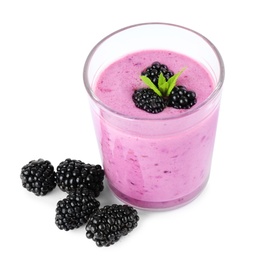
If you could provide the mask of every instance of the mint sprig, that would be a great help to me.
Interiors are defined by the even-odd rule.
[[[168,82],[161,71],[158,80],[158,88],[147,76],[143,76],[143,75],[140,77],[145,84],[150,88],[158,95],[162,97],[168,97],[176,85],[176,83],[179,77],[183,72],[186,68],[184,68],[178,72],[168,79]]]

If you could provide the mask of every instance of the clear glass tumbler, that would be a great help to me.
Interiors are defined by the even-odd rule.
[[[86,59],[83,76],[85,85],[88,95],[94,124],[108,184],[116,196],[122,201],[139,208],[156,210],[176,208],[192,201],[206,186],[210,173],[222,88],[224,77],[224,65],[220,54],[214,45],[206,38],[193,30],[177,25],[162,23],[144,23],[130,26],[117,31],[109,35],[96,44]],[[174,51],[190,57],[205,67],[214,81],[215,87],[211,95],[201,104],[197,104],[192,108],[184,113],[160,119],[142,118],[127,116],[115,111],[102,102],[95,94],[95,84],[97,75],[111,63],[130,53],[143,50],[153,50],[153,49]]]

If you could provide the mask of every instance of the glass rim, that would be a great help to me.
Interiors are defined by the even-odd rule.
[[[170,23],[156,22],[147,22],[145,23],[139,23],[124,27],[113,32],[109,34],[105,37],[100,40],[91,50],[86,59],[83,70],[83,75],[84,85],[91,99],[104,109],[116,115],[129,120],[152,121],[152,120],[157,121],[169,120],[181,118],[195,113],[201,109],[205,105],[212,102],[212,100],[218,96],[221,91],[223,84],[225,76],[225,70],[224,63],[222,57],[220,53],[214,44],[207,38],[201,34],[189,28],[179,25]],[[104,42],[113,36],[127,30],[137,27],[146,26],[151,25],[159,25],[175,27],[189,32],[194,34],[205,41],[210,47],[214,53],[218,61],[220,71],[218,81],[213,91],[206,100],[201,103],[196,105],[183,113],[168,116],[159,118],[141,117],[130,116],[116,111],[106,105],[95,95],[87,76],[86,75],[90,65],[91,60],[98,49]]]

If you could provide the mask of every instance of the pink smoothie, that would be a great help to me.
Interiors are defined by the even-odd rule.
[[[93,109],[93,116],[97,135],[100,145],[106,176],[110,187],[120,199],[135,206],[143,208],[173,208],[184,204],[195,198],[205,186],[209,177],[218,113],[218,104],[206,105],[206,101],[214,91],[214,81],[204,66],[186,56],[169,51],[159,50],[151,50],[133,53],[118,60],[102,69],[97,76],[93,88],[96,96],[108,109]],[[163,112],[156,114],[150,114],[135,107],[132,98],[133,90],[147,86],[140,79],[141,72],[155,61],[165,64],[175,73],[187,67],[178,80],[178,85],[185,85],[187,89],[195,91],[197,96],[197,104],[188,110],[180,110],[172,108],[166,108]]]

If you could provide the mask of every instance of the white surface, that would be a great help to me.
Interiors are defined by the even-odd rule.
[[[257,136],[257,99],[258,95],[257,76],[257,18],[255,1],[248,0],[244,1],[225,2],[203,0],[161,1],[142,0],[135,2],[97,0],[91,1],[13,1],[0,1],[0,113],[1,185],[0,193],[1,207],[0,221],[1,225],[0,234],[1,241],[0,259],[11,259],[90,259],[89,254],[96,259],[140,259],[197,259],[257,259],[258,218],[257,207],[258,203]],[[19,176],[21,167],[32,159],[44,158],[49,160],[55,165],[67,158],[79,159],[92,163],[100,163],[99,156],[82,78],[82,71],[85,59],[94,44],[109,33],[122,27],[132,24],[153,21],[175,23],[194,29],[209,38],[218,48],[223,56],[226,68],[226,75],[211,176],[208,186],[198,199],[184,207],[173,211],[159,212],[139,211],[140,219],[139,225],[134,231],[114,245],[108,248],[98,248],[93,241],[86,239],[84,227],[74,231],[67,232],[59,230],[54,223],[56,201],[64,197],[63,193],[57,190],[44,197],[38,197],[22,188]],[[100,198],[102,205],[114,202],[114,198],[107,188]]]

